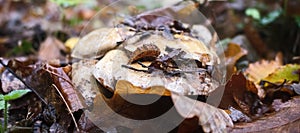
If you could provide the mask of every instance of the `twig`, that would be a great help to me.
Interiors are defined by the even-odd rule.
[[[59,94],[66,106],[68,110],[68,111],[70,114],[75,125],[77,131],[79,132],[79,129],[77,123],[73,114],[70,107],[69,106],[62,94],[56,86],[57,85],[53,84],[52,85],[56,90]]]
[[[137,69],[133,67],[126,65],[121,65],[122,67],[136,71],[148,73],[150,72],[147,70],[143,70]]]
[[[46,105],[47,105],[47,103],[39,94],[36,90],[32,88],[24,82],[22,78],[17,75],[14,71],[5,64],[4,63],[1,58],[0,60],[0,64],[7,70],[15,77],[22,82],[25,86],[27,88],[34,92],[39,99]]]

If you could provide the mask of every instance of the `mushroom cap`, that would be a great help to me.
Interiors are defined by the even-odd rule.
[[[93,72],[94,77],[105,87],[113,92],[118,81],[122,81],[122,84],[126,84],[133,87],[132,89],[148,90],[154,87],[161,86],[165,88],[166,92],[174,92],[185,95],[207,95],[211,92],[218,87],[218,83],[212,79],[210,75],[206,73],[183,73],[179,76],[169,76],[161,71],[155,71],[151,73],[137,71],[123,67],[121,65],[127,65],[136,69],[143,70],[149,69],[144,67],[137,63],[130,63],[131,58],[133,58],[132,55],[139,47],[149,44],[154,45],[158,47],[160,51],[160,55],[171,53],[166,49],[170,48],[175,49],[180,49],[186,53],[183,60],[186,61],[187,64],[180,65],[184,67],[192,67],[196,68],[197,66],[194,60],[200,60],[203,54],[213,56],[208,48],[201,41],[188,36],[182,35],[174,35],[174,39],[169,39],[160,34],[155,33],[151,33],[146,35],[136,35],[128,39],[117,49],[112,50],[107,53],[95,66]],[[213,58],[209,58],[212,59],[204,63],[208,65],[213,63]],[[151,62],[144,61],[143,64],[149,66]],[[167,95],[171,93],[163,93],[163,95]],[[181,61],[176,63],[182,63]]]

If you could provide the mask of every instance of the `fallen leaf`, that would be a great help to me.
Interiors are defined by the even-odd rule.
[[[249,66],[246,70],[244,74],[248,77],[246,78],[253,82],[256,83],[260,82],[260,80],[266,77],[270,74],[272,73],[281,66],[282,66],[282,55],[280,54],[279,53],[276,57],[276,59],[271,61],[261,60],[261,61],[249,64]]]
[[[67,103],[70,107],[72,112],[74,112],[85,107],[85,104],[81,102],[83,101],[81,95],[77,92],[72,83],[70,79],[64,71],[63,68],[56,68],[46,64],[44,66],[44,70],[46,70],[51,76],[55,85],[56,85],[60,92],[64,97],[65,98]]]
[[[226,84],[223,96],[222,97],[221,103],[220,103],[219,107],[223,109],[227,109],[231,106],[233,106],[235,108],[239,108],[239,107],[236,103],[234,99],[234,95],[240,96],[242,97],[246,90],[246,79],[242,73],[239,73],[232,75],[230,79]]]
[[[237,61],[242,57],[246,55],[247,55],[248,52],[244,49],[242,48],[238,45],[233,43],[229,43],[226,50],[225,51],[225,61],[227,68],[227,79],[229,79],[234,72],[234,68],[236,64]]]
[[[176,109],[181,116],[185,118],[192,118],[196,116],[197,116],[199,120],[198,122],[202,127],[204,132],[225,132],[227,126],[232,128],[233,124],[232,121],[228,114],[223,110],[219,109],[208,104],[191,99],[185,96],[180,95],[172,93],[171,97],[172,97],[173,102]]]
[[[258,117],[256,116],[261,116],[268,111],[269,111],[269,109],[264,103],[263,105],[261,101],[257,94],[257,89],[253,84],[253,82],[247,80],[243,74],[241,73],[237,73],[239,74],[232,75],[231,79],[228,81],[225,87],[224,93],[220,104],[219,107],[223,109],[227,109],[231,106],[245,113],[251,117],[253,116]]]
[[[250,122],[251,120],[251,118],[250,118],[246,115],[240,111],[232,107],[229,107],[229,115],[233,122]]]
[[[64,57],[61,53],[61,51],[66,51],[66,49],[63,43],[54,37],[53,36],[49,36],[43,43],[42,41],[38,54],[39,59],[44,60],[61,59],[65,58]]]
[[[254,61],[258,60],[259,57],[258,57],[257,53],[254,49],[249,41],[245,35],[238,35],[234,37],[233,37],[231,41],[231,43],[234,43],[239,45],[239,46],[247,51],[249,51],[247,52],[252,54],[248,54],[246,55],[248,60],[251,62],[252,61]]]
[[[263,79],[263,80],[268,81],[274,83],[283,82],[285,80],[288,82],[299,82],[299,74],[297,74],[297,72],[300,68],[300,65],[294,64],[295,65],[291,64],[287,64],[287,65],[281,67],[275,70],[275,72],[271,73],[271,74],[264,78]]]

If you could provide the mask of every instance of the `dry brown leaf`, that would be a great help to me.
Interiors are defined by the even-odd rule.
[[[250,64],[248,68],[245,72],[245,74],[249,80],[255,83],[261,82],[260,81],[260,80],[266,77],[270,74],[272,73],[281,66],[282,66],[282,56],[281,54],[277,54],[276,59],[271,61],[263,60]]]
[[[201,125],[205,133],[206,132],[224,132],[226,131],[226,127],[233,127],[233,124],[231,119],[227,113],[223,110],[219,109],[208,104],[191,99],[185,96],[180,95],[172,93],[171,97],[172,97],[173,102],[176,109],[181,116],[185,118],[192,118],[195,116],[197,116],[199,120],[199,125]]]
[[[232,75],[230,79],[226,84],[223,96],[220,104],[219,107],[223,109],[227,109],[231,106],[233,106],[235,108],[239,108],[239,107],[236,103],[234,99],[234,95],[238,96],[243,97],[243,96],[246,91],[246,79],[241,72],[236,74]]]
[[[225,52],[225,58],[227,69],[227,79],[229,79],[234,72],[234,67],[236,63],[241,57],[245,56],[248,52],[244,49],[242,48],[238,45],[233,43],[229,43],[227,48]]]
[[[52,78],[54,83],[57,87],[60,92],[64,97],[64,98],[71,109],[72,112],[79,111],[77,110],[85,108],[85,103],[81,102],[84,101],[79,93],[77,92],[72,83],[71,80],[64,71],[63,68],[56,68],[46,64],[44,69],[49,72]]]
[[[52,36],[50,36],[42,43],[41,44],[38,54],[39,59],[44,60],[63,59],[61,58],[65,57],[61,54],[61,51],[66,51],[66,49],[63,43],[59,40]]]
[[[223,109],[227,109],[231,106],[235,108],[240,110],[250,116],[255,116],[255,117],[263,115],[265,112],[269,110],[269,109],[266,105],[262,103],[257,94],[258,91],[253,82],[247,80],[242,73],[237,73],[239,74],[232,75],[231,79],[226,84],[224,93],[220,104],[219,107]]]

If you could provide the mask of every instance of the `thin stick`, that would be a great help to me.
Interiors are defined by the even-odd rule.
[[[136,62],[144,68],[150,68],[142,63],[142,62],[138,61]]]
[[[15,77],[22,82],[25,86],[27,88],[34,92],[41,101],[46,105],[47,105],[47,102],[40,96],[36,90],[32,88],[24,82],[22,78],[17,75],[14,71],[5,64],[4,63],[1,58],[0,60],[0,64],[13,75],[15,76],[13,77]]]
[[[121,65],[122,67],[136,71],[148,73],[150,72],[146,70],[143,70],[137,69],[127,65]]]
[[[74,123],[77,130],[79,133],[79,129],[77,123],[73,114],[68,104],[62,94],[56,86],[57,85],[53,84],[52,85],[57,91],[65,104],[68,110],[68,111],[70,114]]]

